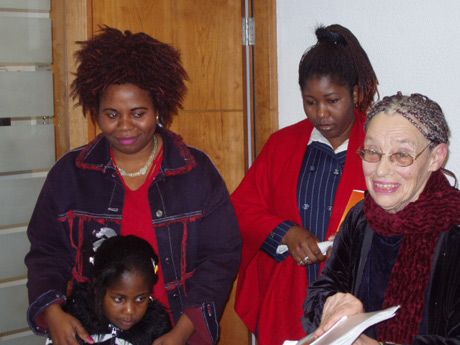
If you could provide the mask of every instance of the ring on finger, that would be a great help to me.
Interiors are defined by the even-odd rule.
[[[300,261],[303,262],[305,264],[310,265],[312,263],[311,259],[307,256]]]

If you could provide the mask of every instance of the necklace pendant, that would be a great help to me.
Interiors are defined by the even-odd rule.
[[[145,175],[146,173],[147,167],[143,167],[139,170],[139,174],[141,175]]]

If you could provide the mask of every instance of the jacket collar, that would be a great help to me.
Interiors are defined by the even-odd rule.
[[[164,159],[161,170],[164,175],[169,176],[183,174],[193,169],[197,163],[189,148],[185,144],[180,136],[162,127],[157,126],[156,133],[160,134],[163,140]],[[110,154],[110,144],[101,133],[91,142],[85,146],[83,148],[78,155],[76,161],[76,167],[82,169],[99,171],[103,173],[115,171],[115,167]]]

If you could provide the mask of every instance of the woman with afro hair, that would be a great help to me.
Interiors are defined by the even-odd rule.
[[[143,33],[122,32],[114,28],[104,27],[94,38],[79,43],[81,47],[76,54],[78,65],[75,79],[72,85],[72,95],[102,131],[93,141],[64,155],[50,171],[40,194],[28,228],[31,247],[25,259],[28,270],[28,287],[29,297],[28,322],[36,333],[50,335],[55,345],[76,345],[80,340],[93,343],[87,331],[78,320],[63,310],[62,306],[74,287],[91,281],[91,263],[86,262],[84,249],[114,235],[135,235],[146,240],[159,255],[158,283],[154,287],[153,296],[167,308],[173,326],[172,330],[156,340],[154,345],[214,344],[218,341],[220,319],[239,266],[241,243],[238,226],[226,187],[218,171],[203,152],[187,146],[180,137],[167,129],[182,103],[186,90],[185,82],[188,78],[176,49]]]

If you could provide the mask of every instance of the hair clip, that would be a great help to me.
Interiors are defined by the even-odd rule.
[[[158,270],[158,266],[153,258],[151,258],[151,260],[153,268],[155,274],[157,274]]]
[[[92,247],[93,247],[93,251],[96,252],[103,242],[107,239],[118,235],[114,229],[107,227],[103,227],[98,230],[93,230],[93,234],[97,239],[98,240],[94,241]]]

